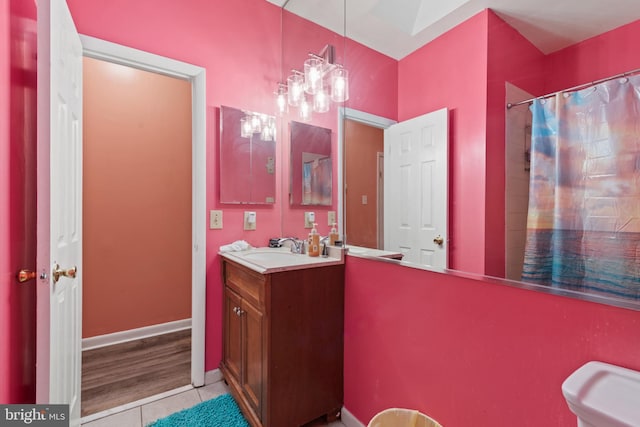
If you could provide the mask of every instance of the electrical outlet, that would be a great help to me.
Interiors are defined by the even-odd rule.
[[[210,229],[222,229],[223,227],[223,215],[222,210],[211,210],[210,213]]]
[[[244,230],[256,230],[256,212],[245,211],[244,214]]]
[[[315,223],[315,213],[313,212],[305,212],[305,224],[304,228],[312,228],[314,223]]]
[[[336,217],[336,212],[334,211],[329,211],[328,214],[328,226],[333,226],[336,222],[337,224]]]

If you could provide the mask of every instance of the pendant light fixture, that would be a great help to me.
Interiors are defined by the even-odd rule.
[[[255,134],[259,135],[260,140],[267,141],[274,141],[276,133],[276,124],[275,117],[249,111],[243,111],[245,115],[240,120],[240,136],[244,138],[250,138]]]
[[[340,103],[349,100],[349,92],[348,71],[342,65],[335,63],[335,49],[333,45],[327,44],[318,55],[310,53],[308,59],[304,61],[303,71],[293,69],[287,80],[286,85],[279,83],[276,94],[277,110],[280,115],[284,114],[288,111],[288,107],[297,107],[300,120],[311,121],[312,112],[321,113],[329,111],[331,102]],[[284,101],[286,97],[286,105]]]

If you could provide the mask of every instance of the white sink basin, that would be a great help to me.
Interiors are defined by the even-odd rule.
[[[280,248],[255,248],[244,251],[230,252],[223,252],[219,255],[241,264],[263,274],[291,270],[340,264],[344,264],[344,251],[339,251],[332,256],[331,251],[329,257],[311,257],[305,254],[299,254],[291,253],[288,249]]]

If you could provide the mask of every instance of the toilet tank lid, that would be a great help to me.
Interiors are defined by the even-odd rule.
[[[640,426],[640,372],[601,362],[591,361],[579,368],[562,383],[562,390],[570,408],[579,418],[597,425],[616,426]]]

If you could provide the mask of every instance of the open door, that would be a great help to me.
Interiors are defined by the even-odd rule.
[[[39,281],[37,295],[37,373],[36,398],[39,403],[62,403],[70,405],[70,425],[80,425],[82,271],[82,46],[65,0],[38,1],[38,128],[37,265],[44,278]]]
[[[435,268],[447,268],[448,254],[448,111],[446,108],[419,117],[395,124],[385,129],[384,186],[385,201],[384,222],[385,250],[398,251],[404,253],[403,260]]]

